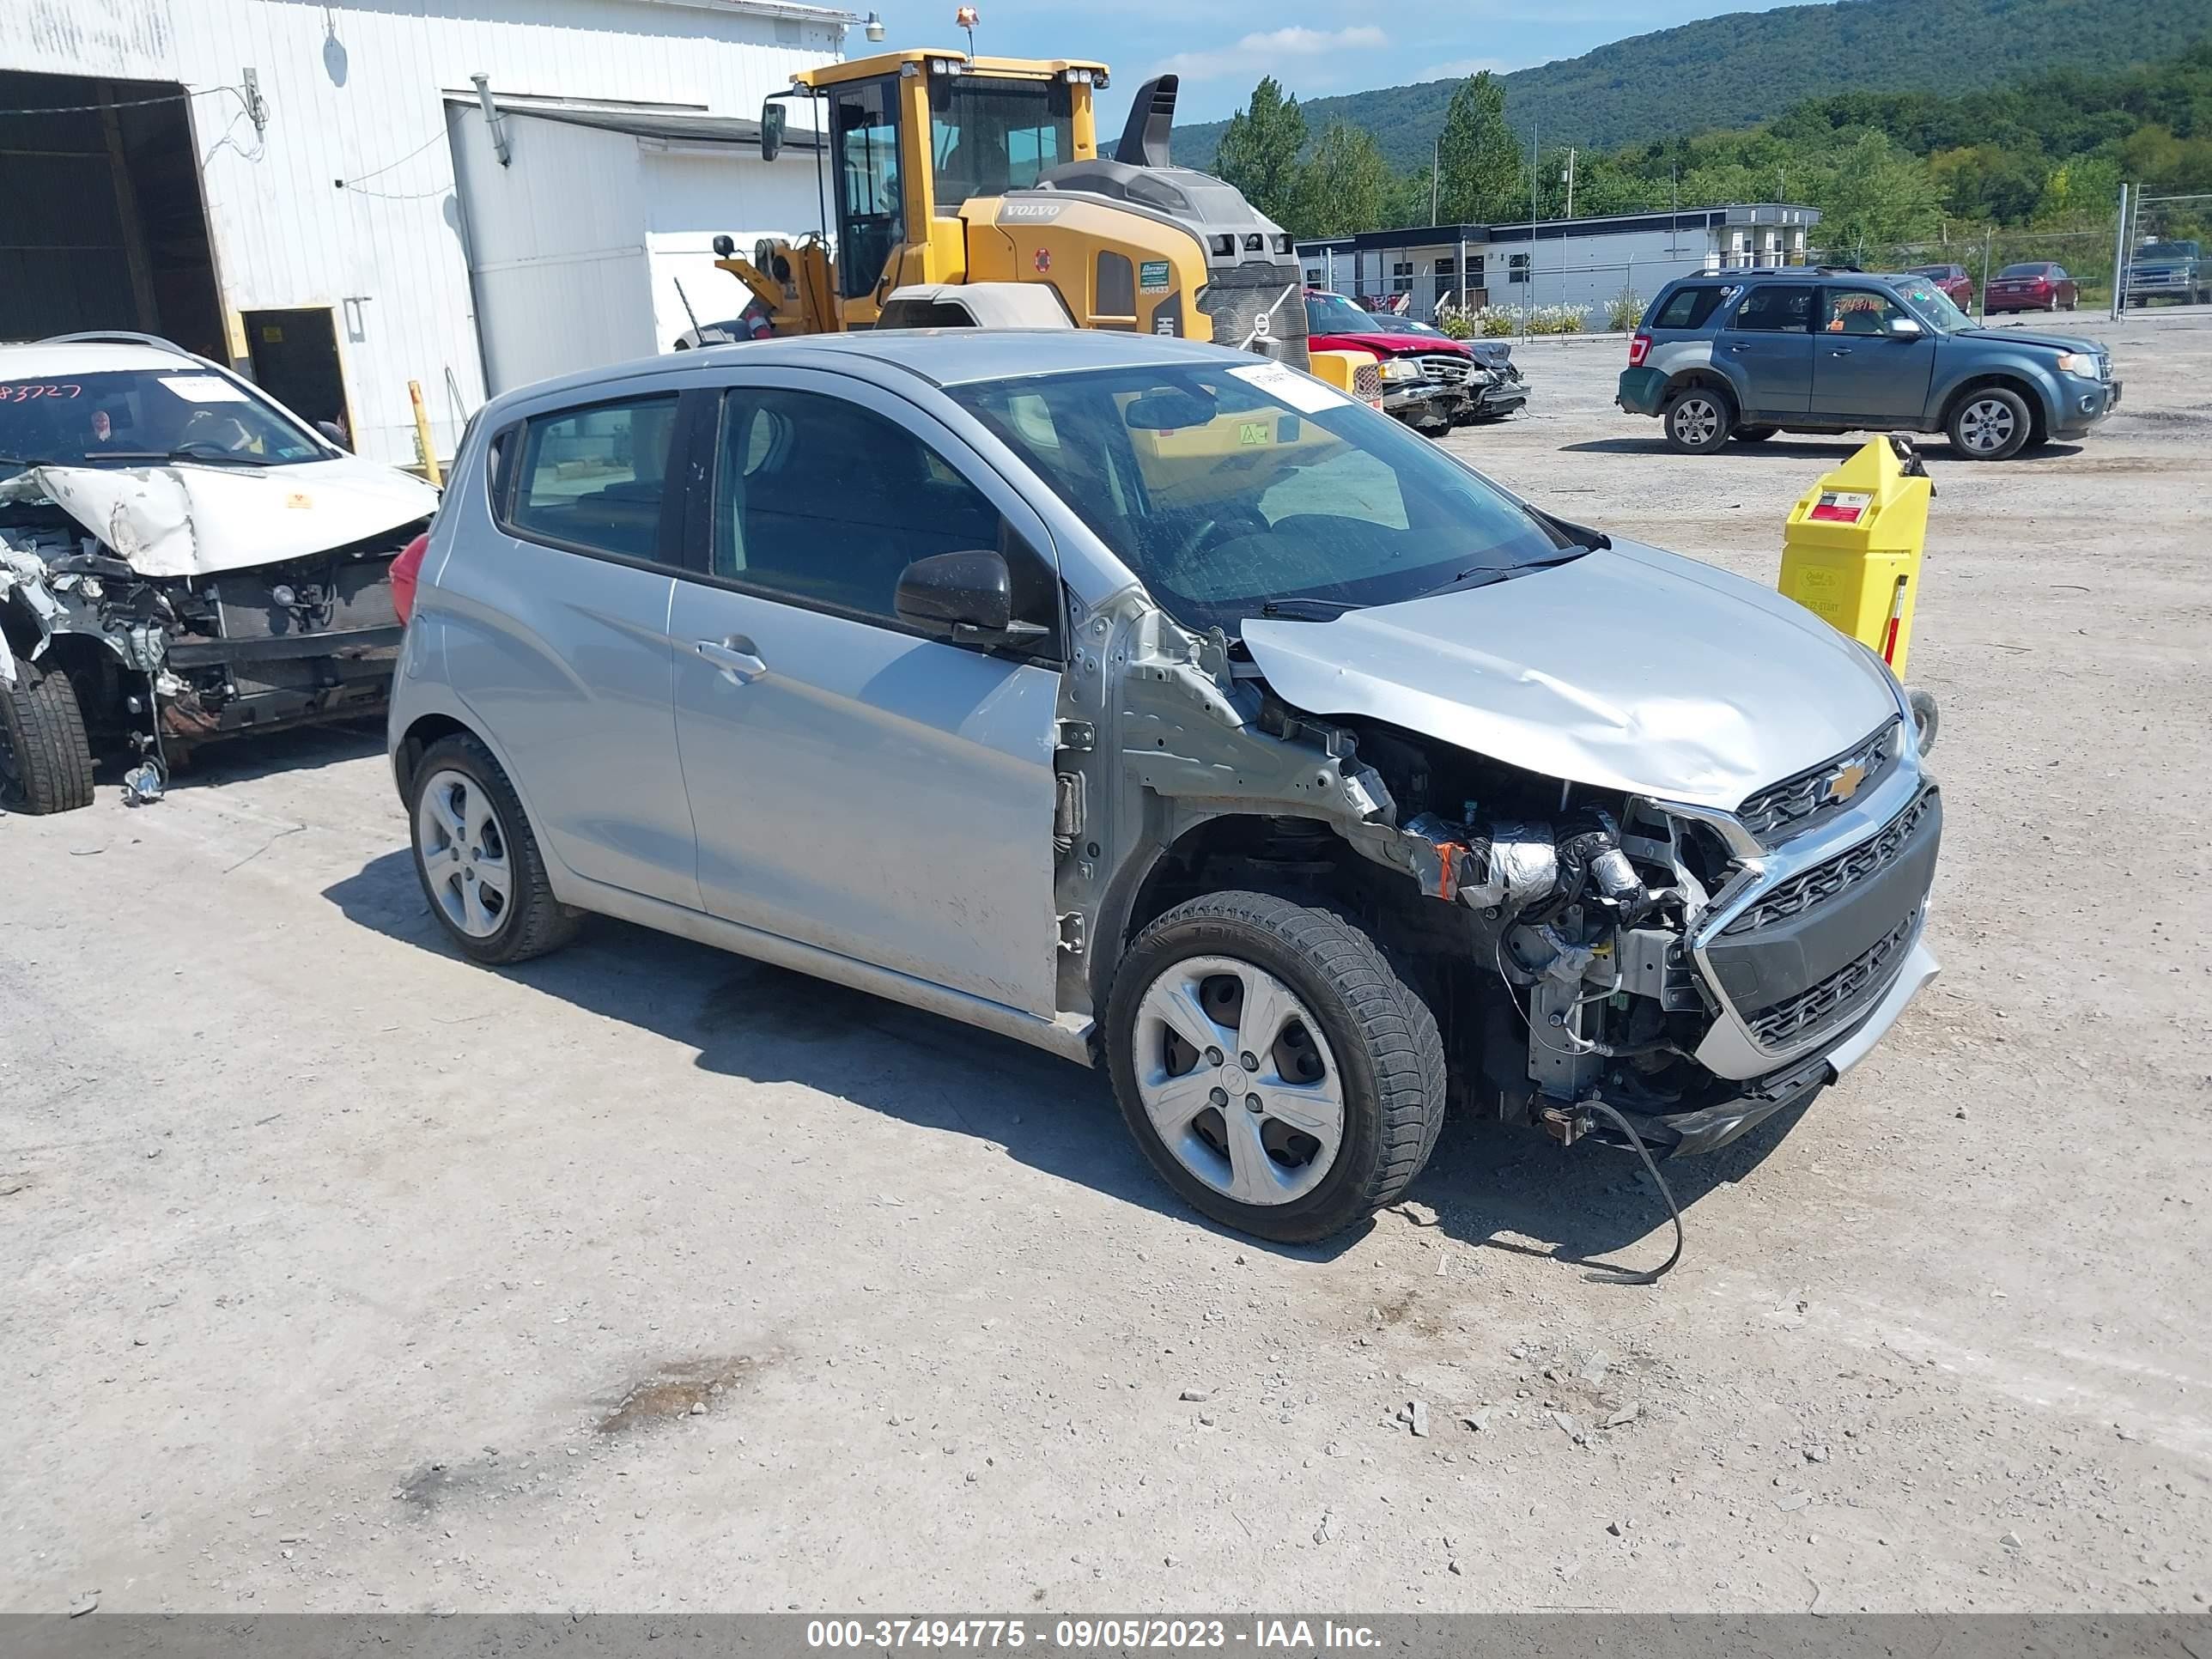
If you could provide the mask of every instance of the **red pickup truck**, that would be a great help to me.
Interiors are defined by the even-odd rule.
[[[1503,342],[1455,341],[1433,327],[1396,316],[1367,311],[1344,295],[1321,290],[1306,291],[1310,349],[1364,351],[1376,357],[1383,382],[1384,410],[1421,431],[1436,434],[1456,424],[1501,418],[1527,402],[1528,388]]]

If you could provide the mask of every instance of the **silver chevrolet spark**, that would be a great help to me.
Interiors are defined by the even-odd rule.
[[[392,695],[389,744],[426,899],[461,952],[498,965],[557,948],[592,911],[695,939],[1012,1036],[1107,1071],[1132,1132],[1166,1181],[1208,1216],[1271,1240],[1320,1238],[1395,1200],[1430,1157],[1447,1103],[1550,1132],[1673,1153],[1711,1149],[1833,1081],[1870,1049],[1936,969],[1923,937],[1942,817],[1902,690],[1877,658],[1790,602],[1732,575],[1544,514],[1368,407],[1282,365],[1205,345],[1107,332],[872,332],[711,349],[550,381],[499,398],[473,422],[434,528]]]

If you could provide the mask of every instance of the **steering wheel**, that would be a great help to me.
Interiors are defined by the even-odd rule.
[[[1256,507],[1248,504],[1235,504],[1225,508],[1218,516],[1200,521],[1186,541],[1178,556],[1178,562],[1213,550],[1226,542],[1250,535],[1271,533],[1273,526]]]

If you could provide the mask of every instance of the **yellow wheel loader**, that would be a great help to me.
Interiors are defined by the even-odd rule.
[[[1141,85],[1114,153],[1098,151],[1092,95],[1109,84],[1105,64],[975,57],[955,50],[906,50],[805,70],[763,106],[761,154],[772,161],[786,145],[787,100],[812,103],[811,133],[789,129],[790,142],[815,146],[823,232],[794,243],[764,240],[746,260],[726,236],[716,240],[717,262],[757,296],[748,310],[779,335],[895,326],[966,325],[1068,325],[1183,337],[1245,349],[1316,374],[1364,398],[1381,395],[1372,359],[1357,353],[1308,354],[1302,273],[1290,236],[1222,179],[1170,163],[1169,148],[1178,79],[1165,74]]]

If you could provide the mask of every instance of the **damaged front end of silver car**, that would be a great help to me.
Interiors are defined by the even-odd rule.
[[[1587,1136],[1663,1155],[1711,1151],[1818,1091],[1868,1050],[1936,968],[1921,940],[1942,812],[1902,718],[1894,715],[1848,750],[1724,809],[1529,770],[1378,718],[1315,714],[1286,702],[1243,641],[1188,634],[1139,597],[1077,619],[1058,755],[1063,1009],[1103,1008],[1115,951],[1090,949],[1090,936],[1120,941],[1185,897],[1227,887],[1270,891],[1338,908],[1358,921],[1422,989],[1444,1036],[1455,1103],[1572,1142]]]
[[[201,744],[222,737],[374,714],[384,702],[402,629],[387,580],[392,560],[428,522],[421,502],[339,501],[318,513],[324,490],[255,478],[211,503],[176,469],[33,466],[0,483],[0,685],[16,690],[55,676],[65,678],[81,714],[82,741],[94,752],[122,749],[131,757],[125,799],[138,803],[161,798],[170,774]]]

